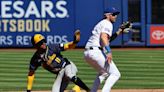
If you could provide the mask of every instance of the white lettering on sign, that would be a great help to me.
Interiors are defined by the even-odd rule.
[[[164,39],[164,31],[160,30],[155,30],[152,34],[152,38],[156,40],[160,40]]]
[[[50,16],[52,18],[64,18],[69,16],[68,13],[68,9],[66,7],[67,3],[68,2],[64,0],[60,0],[54,3],[53,1],[40,1],[41,3],[40,2],[41,9],[39,9],[38,5],[35,3],[38,1],[30,1],[28,4],[23,1],[19,1],[21,0],[17,1],[1,1],[1,6],[0,4],[1,9],[0,13],[2,18],[29,18],[31,16],[35,16],[37,18],[45,18]],[[28,6],[24,8],[23,6],[24,6],[26,5]]]
[[[5,36],[1,35],[3,36],[0,35],[0,45],[12,45],[13,43],[12,36],[8,35],[10,36]]]
[[[61,36],[57,35],[53,36],[52,35],[48,35],[47,38],[47,43],[49,44],[60,43],[64,43],[68,42],[67,37],[66,35]]]
[[[31,41],[31,36],[25,36],[27,35],[23,36],[18,36],[20,35],[16,36],[16,45],[30,45]]]

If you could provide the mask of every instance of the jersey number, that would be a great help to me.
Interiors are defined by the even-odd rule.
[[[55,60],[58,64],[59,63],[61,62],[60,58],[56,57],[56,54],[51,55],[53,56],[48,56],[49,59],[47,63],[49,66],[55,58]]]

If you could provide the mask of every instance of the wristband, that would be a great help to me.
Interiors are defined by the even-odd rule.
[[[111,50],[109,46],[105,46],[106,52],[106,54],[111,53]]]

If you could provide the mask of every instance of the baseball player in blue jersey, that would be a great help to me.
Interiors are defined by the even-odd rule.
[[[84,55],[85,59],[87,62],[88,63],[98,71],[98,74],[94,82],[94,84],[91,90],[91,92],[97,92],[98,88],[101,82],[105,80],[105,83],[102,89],[102,92],[110,92],[112,87],[117,81],[120,77],[121,75],[118,69],[112,59],[112,52],[110,48],[110,42],[116,38],[120,33],[124,31],[125,28],[130,26],[130,23],[125,23],[120,26],[119,31],[118,31],[112,36],[113,27],[113,23],[115,22],[117,17],[120,12],[113,7],[109,8],[104,11],[104,19],[99,22],[94,28],[92,31],[92,34],[89,39],[85,47]]]
[[[27,92],[31,92],[34,78],[35,71],[41,66],[45,69],[52,73],[57,74],[57,76],[52,88],[52,92],[64,92],[64,91],[68,85],[69,82],[71,81],[88,92],[89,92],[89,89],[80,78],[76,76],[77,70],[77,68],[74,63],[66,58],[65,58],[61,55],[61,51],[64,51],[68,49],[75,48],[76,44],[79,42],[80,38],[80,31],[76,31],[74,36],[74,40],[71,42],[70,42],[63,44],[58,44],[46,45],[46,41],[44,37],[40,34],[35,34],[32,38],[31,40],[33,45],[37,50],[34,54],[32,58],[31,59],[29,67],[28,78],[27,88]]]

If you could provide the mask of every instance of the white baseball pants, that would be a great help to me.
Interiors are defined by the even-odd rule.
[[[74,75],[75,77],[77,72],[78,72],[77,68],[73,62],[69,62],[72,63],[68,65],[63,69],[61,70],[57,76],[57,77],[54,83],[52,88],[52,92],[64,92],[64,90],[67,86],[70,81],[69,79],[71,79]],[[66,79],[67,76],[68,79]]]
[[[84,57],[87,62],[88,63],[98,71],[98,74],[94,82],[93,87],[92,86],[91,92],[97,92],[98,88],[100,84],[105,78],[106,77],[108,77],[107,78],[104,85],[102,89],[102,92],[110,92],[112,87],[120,77],[121,75],[118,69],[112,60],[108,67],[110,69],[105,69],[106,57],[102,51],[98,49],[95,50],[88,50],[84,51]],[[106,76],[106,72],[107,74],[108,72],[109,76]]]

